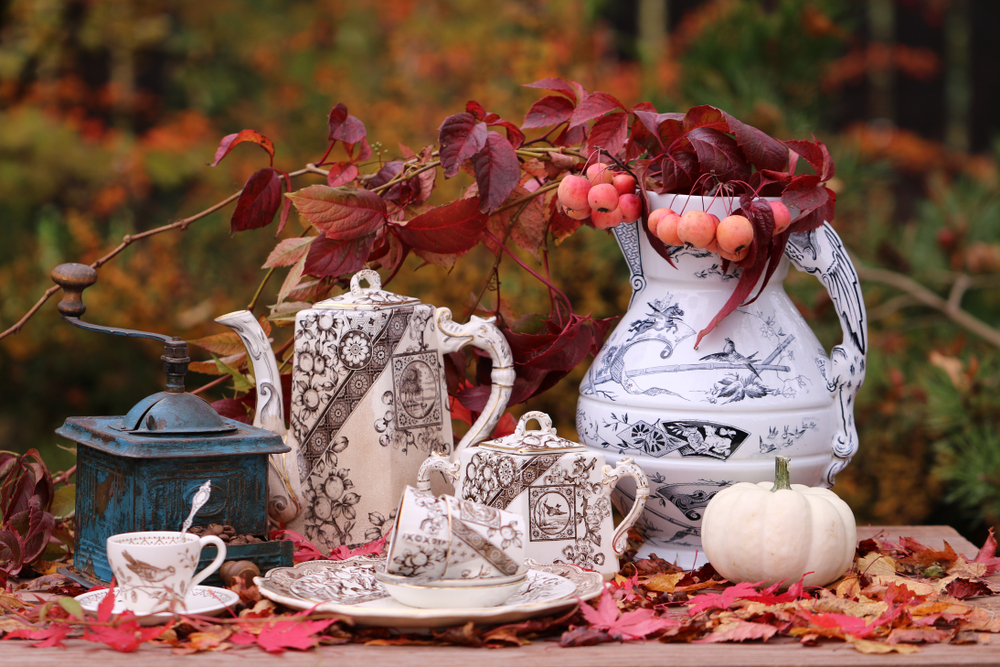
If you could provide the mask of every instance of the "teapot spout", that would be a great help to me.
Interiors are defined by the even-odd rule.
[[[256,381],[257,401],[253,425],[270,431],[282,437],[291,449],[288,453],[271,455],[268,476],[268,496],[267,511],[270,518],[281,523],[287,523],[299,514],[302,504],[301,477],[300,467],[305,466],[297,443],[289,436],[283,417],[283,395],[277,362],[266,334],[256,318],[247,309],[226,314],[215,319],[218,323],[228,327],[237,333],[246,348]]]

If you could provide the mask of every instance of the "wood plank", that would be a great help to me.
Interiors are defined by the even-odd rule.
[[[994,643],[987,645],[924,645],[919,652],[907,655],[865,655],[845,643],[829,641],[813,647],[806,647],[790,639],[780,638],[765,643],[733,644],[673,644],[657,642],[614,644],[568,649],[560,648],[554,639],[519,648],[489,650],[460,647],[369,647],[359,645],[329,646],[306,652],[289,652],[279,655],[269,654],[255,647],[243,647],[224,652],[177,656],[168,649],[143,645],[136,653],[122,654],[103,646],[77,640],[66,640],[68,649],[36,649],[21,641],[0,642],[0,664],[63,667],[67,664],[101,664],[105,667],[209,666],[214,667],[389,667],[431,664],[435,667],[456,667],[460,665],[519,667],[553,667],[566,664],[576,667],[750,667],[806,665],[813,667],[839,666],[856,667],[906,665],[939,665],[946,666],[1000,665],[1000,635],[990,636]],[[859,537],[863,539],[881,533],[887,539],[897,542],[900,536],[911,537],[932,548],[941,549],[946,540],[957,552],[972,558],[979,549],[948,526],[859,526]],[[974,602],[998,610],[1000,601],[990,598]]]

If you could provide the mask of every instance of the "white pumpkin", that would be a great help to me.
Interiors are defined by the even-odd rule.
[[[717,572],[729,581],[783,583],[784,588],[793,585],[805,574],[805,585],[824,585],[834,581],[847,571],[853,562],[857,540],[855,517],[848,505],[829,489],[789,483],[788,457],[776,457],[776,478],[774,484],[741,482],[722,490],[713,497],[705,509],[702,527],[702,542],[705,554]]]

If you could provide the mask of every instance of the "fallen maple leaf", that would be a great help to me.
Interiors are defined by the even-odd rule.
[[[986,542],[984,543],[973,562],[986,564],[987,568],[986,572],[984,576],[988,576],[1000,571],[1000,557],[996,557],[997,547],[997,543],[994,537],[994,533],[993,528],[990,528]]]
[[[97,643],[103,643],[120,652],[131,652],[137,649],[142,643],[158,637],[171,627],[172,623],[165,626],[155,626],[143,628],[133,616],[116,625],[99,625],[86,628],[82,639]]]
[[[72,629],[69,625],[59,624],[53,624],[46,628],[42,629],[28,628],[23,628],[11,631],[4,636],[4,640],[13,639],[28,639],[34,641],[32,647],[44,648],[58,646],[56,647],[66,648],[62,641]]]
[[[658,631],[677,627],[680,623],[671,619],[658,617],[652,609],[641,608],[623,613],[619,610],[616,602],[609,591],[605,589],[597,603],[596,608],[581,602],[580,610],[587,622],[596,629],[605,631],[612,636],[619,636],[625,640],[642,639],[651,634]]]
[[[280,653],[288,649],[307,650],[317,645],[319,641],[317,634],[338,620],[330,619],[311,621],[296,617],[280,620],[262,628],[254,628],[252,633],[247,627],[241,627],[243,631],[232,634],[230,640],[235,644],[243,645],[256,644],[269,653]]]
[[[778,632],[778,628],[768,624],[752,622],[741,620],[732,620],[719,625],[706,637],[695,641],[694,643],[709,643],[754,640],[760,639],[765,641]]]

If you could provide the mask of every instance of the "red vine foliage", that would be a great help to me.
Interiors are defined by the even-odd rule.
[[[555,190],[564,176],[581,172],[590,162],[599,161],[635,176],[641,191],[733,197],[756,229],[750,253],[737,264],[743,270],[730,300],[700,334],[699,339],[748,298],[759,281],[769,281],[791,233],[811,230],[834,218],[835,196],[824,184],[834,175],[834,165],[824,144],[814,140],[780,141],[716,108],[698,105],[684,113],[660,113],[648,101],[628,108],[608,92],[588,92],[577,82],[553,78],[526,85],[549,92],[530,106],[520,127],[471,100],[464,110],[442,120],[435,145],[416,151],[401,145],[399,158],[368,164],[373,155],[365,124],[340,103],[331,110],[324,156],[310,168],[327,176],[327,183],[291,192],[289,174],[274,167],[273,142],[251,129],[223,138],[212,165],[217,164],[239,143],[255,142],[267,152],[271,162],[248,179],[230,223],[233,232],[267,226],[280,211],[279,233],[286,222],[290,202],[310,226],[305,236],[280,241],[264,267],[291,267],[269,319],[285,325],[310,301],[323,298],[362,268],[384,269],[388,284],[411,253],[430,264],[450,266],[476,246],[484,243],[497,259],[493,271],[507,258],[548,288],[551,298],[550,313],[508,321],[495,312],[514,353],[517,377],[511,404],[520,403],[552,387],[601,345],[612,321],[576,314],[569,299],[551,281],[545,260],[550,235],[558,242],[593,221],[572,219],[557,202]],[[479,357],[473,379],[466,378],[462,355],[450,360],[449,391],[467,410],[481,411],[489,391],[489,361]],[[464,171],[476,180],[458,199],[434,206],[428,204],[440,171],[446,180]],[[762,197],[779,197],[798,217],[786,231],[773,237],[774,216]],[[508,246],[509,242],[540,260],[541,268],[533,268]],[[664,244],[650,234],[654,246],[669,261]],[[649,232],[645,214],[640,224]]]

